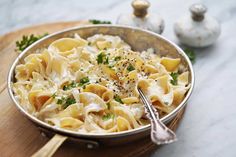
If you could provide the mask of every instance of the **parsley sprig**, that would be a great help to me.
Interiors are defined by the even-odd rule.
[[[127,69],[129,72],[135,70],[135,69],[132,64],[128,64],[130,65],[127,67]]]
[[[114,59],[114,61],[118,61],[121,60],[121,56],[116,56]]]
[[[73,88],[77,87],[77,83],[75,81],[71,81],[73,82],[67,85],[63,86],[63,89],[64,91],[69,90]]]
[[[110,118],[114,119],[115,115],[110,113],[107,114],[102,117],[102,120],[106,121],[107,120],[112,119]]]
[[[16,41],[16,51],[21,52],[27,48],[29,46],[38,40],[46,36],[47,34],[48,36],[48,33],[44,33],[46,34],[35,36],[37,35],[32,34],[28,36],[27,35],[23,35],[22,39],[18,41]]]
[[[71,82],[71,83],[64,86],[63,85],[63,89],[64,91],[72,89],[80,86],[83,86],[91,81],[89,79],[88,77],[84,77],[80,79],[79,83],[78,83],[74,81]]]
[[[173,72],[169,75],[172,77],[172,80],[170,81],[172,85],[177,85],[178,83],[178,79],[177,79],[179,75],[178,73]]]
[[[108,103],[106,104],[108,109],[112,108],[111,107],[110,103]]]
[[[194,50],[187,48],[185,48],[184,51],[189,58],[192,63],[195,63],[196,59],[196,56]]]
[[[124,104],[120,97],[117,95],[115,95],[114,98],[114,100],[122,104]]]
[[[93,24],[111,24],[111,22],[109,21],[103,21],[94,19],[90,19],[89,22]]]
[[[88,81],[90,81],[88,77],[84,77],[80,79],[80,81],[79,86],[83,86],[85,84],[90,82]]]
[[[102,52],[98,54],[97,57],[97,63],[100,64],[109,64],[109,59],[107,55],[103,52]]]
[[[76,100],[74,98],[70,97],[61,97],[61,98],[57,100],[57,104],[61,105],[63,109],[65,109],[69,106],[76,103]]]

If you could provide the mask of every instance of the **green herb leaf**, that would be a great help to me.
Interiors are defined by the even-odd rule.
[[[76,103],[76,100],[74,98],[68,97],[66,100],[66,104],[69,105]]]
[[[16,41],[16,51],[22,52],[24,50],[29,46],[38,40],[42,38],[47,35],[49,34],[47,33],[45,33],[45,34],[37,36],[33,35],[35,34],[28,35],[30,36],[23,35],[22,39],[18,41]]]
[[[75,99],[71,97],[66,97],[68,98],[64,97],[60,98],[62,99],[58,99],[57,104],[60,104],[64,110],[65,109],[68,107],[68,106],[76,103],[76,100]]]
[[[80,79],[80,84],[83,84],[81,85],[88,83],[90,81],[88,77],[83,77],[85,78]]]
[[[106,104],[108,109],[110,109],[110,103],[108,103]]]
[[[114,98],[114,100],[122,104],[124,104],[120,97],[117,95],[115,95]]]
[[[109,114],[104,115],[102,118],[102,120],[106,121],[107,120],[112,119],[110,118],[114,119],[115,115],[113,114],[107,113]]]
[[[51,97],[55,99],[55,98],[57,95],[55,92]]]
[[[172,78],[172,80],[170,81],[172,85],[177,85],[178,84],[178,80],[177,79],[179,75],[180,74],[176,73],[172,72],[170,75]]]
[[[66,85],[62,87],[64,88],[63,89],[64,91],[69,90],[71,89],[70,85]]]
[[[57,104],[63,104],[65,101],[65,97],[60,97],[62,98],[57,100]]]
[[[62,104],[62,108],[65,109],[69,106],[76,103],[76,100],[74,98],[68,97],[65,101],[65,102],[66,103]]]
[[[185,49],[184,50],[184,51],[189,58],[192,63],[195,63],[196,57],[194,51],[194,50],[187,48]]]
[[[127,68],[127,69],[129,72],[135,70],[135,68],[130,64]]]
[[[105,54],[102,52],[99,54],[98,53],[97,59],[97,63],[100,64],[109,64],[109,57]]]
[[[63,86],[63,89],[64,91],[69,90],[73,88],[77,87],[77,83],[75,81],[71,81],[73,82],[67,85]]]
[[[113,59],[116,61],[117,61],[121,60],[121,56],[117,56]]]
[[[107,56],[106,59],[104,63],[105,64],[109,64],[109,58]]]
[[[98,53],[97,59],[97,63],[100,64],[104,63],[103,62],[103,58],[104,60],[105,55],[102,51],[99,55]]]
[[[111,24],[111,22],[109,21],[104,21],[93,19],[89,20],[90,23],[95,24]]]

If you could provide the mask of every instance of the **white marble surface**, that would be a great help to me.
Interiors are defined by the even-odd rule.
[[[236,0],[203,0],[202,2],[209,8],[208,13],[216,17],[221,22],[222,30],[222,34],[216,43],[210,47],[196,50],[197,54],[197,60],[194,66],[196,77],[196,83],[194,92],[188,104],[187,110],[183,120],[177,132],[178,142],[162,147],[154,152],[151,156],[168,157],[236,157],[236,151],[235,147],[236,143],[236,112],[236,19]],[[0,34],[2,34],[27,26],[48,22],[76,20],[92,18],[110,20],[115,22],[118,15],[122,12],[131,12],[130,0],[64,0],[0,0]],[[152,5],[150,11],[160,13],[165,20],[166,26],[163,35],[171,40],[176,41],[173,31],[173,23],[178,17],[188,12],[188,6],[197,1],[191,0],[151,0]]]

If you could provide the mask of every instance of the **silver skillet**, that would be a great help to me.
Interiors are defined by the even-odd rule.
[[[21,53],[15,60],[10,69],[8,76],[8,90],[9,94],[15,105],[20,112],[30,120],[45,133],[50,134],[55,136],[42,148],[41,153],[34,156],[39,156],[52,155],[64,140],[68,139],[69,140],[75,141],[79,144],[85,145],[89,148],[97,147],[103,145],[117,145],[126,143],[130,142],[146,137],[150,134],[150,124],[139,128],[122,132],[111,133],[103,134],[96,134],[80,133],[72,131],[54,127],[40,120],[26,112],[17,101],[14,95],[11,84],[16,81],[14,75],[15,77],[15,69],[16,65],[22,63],[24,58],[28,55],[32,53],[36,53],[40,49],[48,47],[50,43],[60,38],[67,37],[73,37],[75,33],[79,34],[82,38],[86,38],[92,36],[96,34],[102,34],[118,36],[120,37],[131,46],[133,50],[141,51],[150,48],[154,48],[155,52],[163,56],[169,56],[175,58],[181,58],[181,63],[184,68],[190,72],[189,74],[190,82],[191,86],[186,95],[184,99],[178,107],[169,114],[162,118],[162,122],[167,123],[173,119],[180,110],[184,107],[192,92],[194,84],[194,74],[192,65],[190,61],[184,52],[175,44],[162,36],[159,35],[152,32],[132,27],[115,25],[94,25],[90,26],[84,26],[72,28],[51,34],[34,43]]]

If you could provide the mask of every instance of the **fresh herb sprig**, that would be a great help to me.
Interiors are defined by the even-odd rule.
[[[116,56],[114,59],[114,61],[118,61],[121,60],[121,56]]]
[[[172,78],[172,80],[170,81],[172,85],[177,85],[178,83],[178,78],[179,74],[174,72],[173,71],[170,75]]]
[[[97,57],[97,63],[100,64],[109,64],[109,59],[107,55],[103,52],[102,52],[98,54]]]
[[[77,87],[77,83],[75,81],[71,81],[73,82],[67,85],[63,86],[63,89],[64,91],[69,90],[73,88]]]
[[[53,99],[57,96],[56,92],[55,94],[54,92],[51,96]]]
[[[135,69],[132,64],[128,64],[130,65],[127,67],[127,69],[129,72],[135,70]]]
[[[16,50],[17,52],[21,52],[27,48],[29,46],[38,40],[46,36],[47,34],[48,36],[48,33],[44,33],[46,34],[35,36],[37,35],[32,34],[27,36],[28,35],[23,35],[22,39],[18,41],[16,41]]]
[[[112,108],[111,107],[111,104],[109,103],[106,104],[108,109]]]
[[[113,114],[107,113],[109,114],[104,115],[102,118],[102,120],[107,121],[105,120],[114,119],[115,115]]]
[[[89,77],[84,77],[80,79],[79,83],[78,83],[74,81],[73,81],[69,84],[63,86],[63,89],[64,91],[69,90],[73,88],[80,87],[78,86],[83,86],[88,83],[90,82]]]
[[[117,95],[115,95],[114,98],[114,100],[122,104],[124,104],[120,97]]]
[[[63,109],[65,109],[69,106],[76,103],[76,100],[74,98],[70,97],[61,97],[61,98],[57,100],[57,104],[61,105]]]
[[[94,19],[90,19],[89,22],[93,24],[111,24],[111,22],[109,21],[103,21]]]
[[[196,56],[194,50],[187,48],[185,48],[184,51],[189,58],[192,63],[195,63],[196,59]]]
[[[90,81],[88,77],[84,77],[80,79],[80,83],[77,85],[82,86],[86,84],[86,83],[90,83],[88,82]]]

